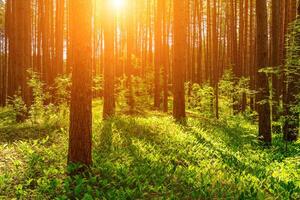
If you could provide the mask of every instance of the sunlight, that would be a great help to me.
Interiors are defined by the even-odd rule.
[[[113,7],[118,10],[120,10],[124,5],[124,0],[113,0],[112,4],[113,2]]]

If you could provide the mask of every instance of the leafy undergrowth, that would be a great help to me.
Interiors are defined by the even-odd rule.
[[[97,101],[94,105],[93,157],[94,163],[90,170],[82,176],[67,177],[67,170],[72,170],[72,166],[67,168],[66,164],[68,137],[68,119],[60,119],[58,123],[33,125],[28,122],[21,124],[12,123],[8,109],[0,111],[1,118],[0,129],[0,199],[128,199],[300,199],[300,143],[289,144],[287,153],[280,137],[276,135],[272,147],[264,148],[256,141],[256,127],[238,116],[219,121],[197,117],[191,117],[185,126],[175,123],[170,116],[155,112],[149,112],[143,116],[130,117],[122,115],[105,122],[101,122],[101,104]]]

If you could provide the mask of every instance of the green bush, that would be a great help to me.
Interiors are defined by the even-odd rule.
[[[15,121],[17,120],[17,116],[20,116],[25,117],[26,113],[27,113],[28,109],[26,105],[21,96],[21,93],[20,88],[12,98],[8,99],[8,106],[12,108],[13,114]]]
[[[190,89],[190,85],[188,82],[186,85],[186,93],[190,93],[187,96],[188,107],[189,109],[197,111],[197,112],[207,116],[212,116],[213,112],[212,114],[211,104],[213,103],[214,97],[214,89],[208,84],[201,85],[197,84],[193,84]]]

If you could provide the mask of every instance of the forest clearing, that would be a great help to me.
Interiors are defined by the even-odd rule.
[[[271,199],[300,199],[300,142],[299,138],[300,98],[300,0],[0,0],[0,200],[22,199],[26,200],[109,199],[115,200],[136,199]]]

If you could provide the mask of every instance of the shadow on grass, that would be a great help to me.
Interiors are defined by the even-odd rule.
[[[261,161],[258,166],[257,163],[251,163],[253,164],[243,162],[241,159],[233,154],[239,150],[235,147],[230,150],[234,153],[230,153],[221,148],[219,148],[211,142],[199,134],[194,134],[196,135],[197,139],[200,143],[204,144],[209,147],[212,151],[217,153],[218,157],[221,159],[223,164],[225,165],[233,172],[238,176],[243,173],[248,174],[261,180],[265,180],[269,179],[271,184],[270,186],[274,189],[278,189],[278,191],[288,191],[288,197],[291,198],[293,194],[299,194],[300,190],[299,186],[297,186],[295,182],[291,181],[286,182],[281,180],[280,178],[276,178],[270,175],[270,173],[265,169],[272,163]],[[282,158],[283,155],[281,151],[280,156],[272,153],[273,152],[268,152],[267,156],[267,160],[276,161],[281,161],[284,159],[274,159],[278,156]],[[299,153],[295,152],[289,157],[299,156]],[[228,144],[227,147],[231,147]],[[248,156],[245,153],[244,156]],[[296,145],[292,146],[295,148]],[[265,189],[268,190],[268,188]]]
[[[242,126],[243,121],[237,120],[230,124],[224,121],[208,121],[204,124],[200,122],[200,126],[206,127],[207,129],[215,131],[215,136],[222,140],[226,145],[226,147],[231,149],[233,151],[238,152],[236,151],[243,152],[245,146],[249,146],[255,150],[262,150],[269,151],[268,155],[271,160],[277,161],[281,161],[286,158],[291,158],[296,157],[300,155],[300,143],[298,142],[288,143],[288,147],[286,152],[286,144],[283,140],[281,135],[273,134],[273,138],[272,147],[267,147],[258,141],[256,131],[246,128]]]
[[[187,199],[193,192],[196,197],[209,195],[209,188],[198,188],[195,182],[188,182],[187,176],[191,176],[187,166],[180,164],[179,157],[169,158],[168,155],[171,154],[176,155],[177,149],[171,147],[172,153],[163,148],[168,148],[168,145],[173,145],[172,141],[164,143],[163,133],[155,129],[155,127],[149,124],[139,123],[138,120],[131,118],[121,118],[112,119],[104,122],[101,132],[100,139],[106,142],[100,142],[101,147],[95,147],[97,155],[94,168],[100,169],[100,188],[103,196],[112,195],[107,197],[118,199],[121,194],[130,199],[139,198],[143,198],[150,199],[162,197],[170,197],[174,195],[178,198],[183,199]],[[114,136],[116,130],[121,138],[123,144],[119,150],[113,150],[113,144],[112,139]],[[176,172],[176,165],[180,165],[180,172]]]
[[[185,140],[183,145],[177,140],[172,138],[172,133],[164,133],[173,129],[161,129],[163,124],[146,122],[138,118],[124,117],[118,117],[109,120],[103,123],[100,132],[100,142],[94,147],[94,164],[91,170],[92,177],[90,179],[96,178],[92,184],[92,188],[97,188],[97,192],[93,196],[111,199],[155,199],[160,197],[164,197],[182,199],[212,199],[217,197],[234,196],[239,197],[244,191],[239,191],[235,190],[240,180],[240,174],[245,173],[262,180],[267,179],[268,173],[265,168],[269,163],[260,163],[261,165],[252,165],[251,163],[245,162],[235,153],[242,149],[243,146],[250,143],[250,148],[254,147],[254,143],[250,142],[247,134],[250,134],[247,129],[240,127],[228,127],[210,125],[213,131],[217,130],[214,134],[221,139],[226,136],[222,143],[226,146],[226,150],[206,138],[202,133],[187,126],[182,126],[185,135],[193,135],[203,148],[211,150],[206,152],[210,155],[206,159],[213,159],[218,158],[228,171],[228,173],[233,173],[237,182],[219,185],[218,187],[214,181],[226,182],[223,179],[219,180],[218,175],[213,172],[207,177],[206,174],[199,175],[199,171],[200,165],[197,169],[197,163],[201,161],[201,156],[197,154],[193,154],[189,156],[190,148],[198,144],[195,141],[191,142]],[[277,187],[287,188],[289,184],[273,178],[272,184]],[[257,197],[255,191],[262,188],[254,188],[251,194],[250,189],[244,188],[254,200]],[[114,141],[115,137],[120,137],[123,144]],[[172,124],[171,123],[164,126],[179,126],[176,123]],[[231,131],[235,131],[231,137]],[[210,169],[215,169],[212,165]],[[200,124],[199,127],[204,128]]]
[[[112,145],[112,136],[113,138],[112,125],[113,121],[111,119],[103,122],[103,126],[101,131],[100,140],[100,144],[101,150],[108,151],[111,149]]]
[[[8,126],[2,127],[0,127],[0,144],[7,143],[12,143],[18,141],[31,140],[35,140],[44,138],[52,133],[60,127],[56,126],[47,126],[35,125],[27,124],[23,123],[25,124],[16,124]]]

